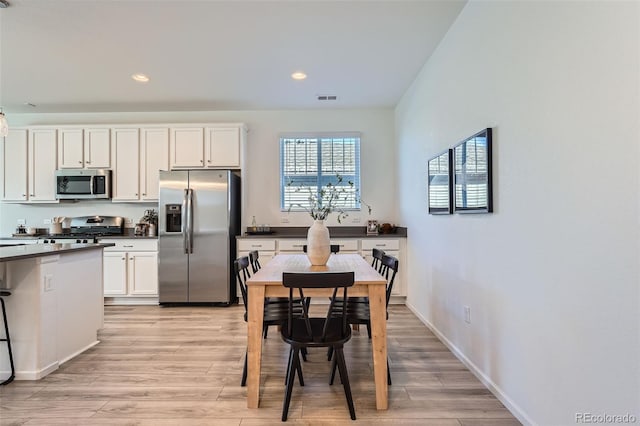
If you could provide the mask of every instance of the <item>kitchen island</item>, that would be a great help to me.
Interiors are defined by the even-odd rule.
[[[17,380],[37,380],[57,369],[59,365],[97,344],[97,332],[103,325],[103,248],[112,244],[39,244],[4,246],[0,247],[0,288],[9,290],[12,294],[5,299]],[[9,359],[4,344],[0,349],[0,377],[7,377],[9,373]]]

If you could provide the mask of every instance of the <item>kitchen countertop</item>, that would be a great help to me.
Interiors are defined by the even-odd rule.
[[[86,244],[80,244],[74,243],[72,244],[32,244],[4,246],[0,245],[0,262],[4,262],[24,259],[38,257],[62,254],[75,251],[103,249],[105,247],[110,247],[116,245],[112,243]]]
[[[333,227],[329,226],[330,238],[407,238],[407,227],[397,227],[395,233],[371,235],[366,235],[366,227],[351,227],[341,226]],[[307,238],[308,227],[271,227],[271,232],[267,234],[249,234],[245,232],[241,236],[237,236],[236,239],[253,238],[267,238],[271,239],[278,238]]]
[[[134,232],[134,228],[125,228],[123,235],[101,235],[96,238],[103,239],[157,239],[157,236],[136,236]],[[35,240],[48,238],[49,239],[56,239],[56,235],[44,234],[31,235],[27,234],[12,234],[12,236],[5,237],[1,237],[0,239],[7,240],[13,240],[17,241],[26,240]],[[68,233],[69,229],[64,229]]]

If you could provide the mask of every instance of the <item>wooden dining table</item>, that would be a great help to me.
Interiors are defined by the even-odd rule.
[[[247,281],[248,293],[248,347],[247,402],[248,408],[259,408],[262,343],[263,317],[265,297],[289,297],[289,290],[282,285],[282,272],[354,272],[354,286],[348,290],[349,296],[365,296],[369,298],[376,401],[377,410],[386,410],[388,406],[386,317],[386,280],[358,254],[332,254],[325,266],[312,266],[306,254],[278,254]],[[305,289],[305,296],[316,297],[330,297],[333,289]],[[328,372],[331,364],[327,363]]]

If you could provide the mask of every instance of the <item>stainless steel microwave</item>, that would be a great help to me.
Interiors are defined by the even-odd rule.
[[[111,199],[111,170],[102,169],[88,170],[69,169],[67,170],[58,170],[55,172],[56,180],[56,199],[71,199],[75,200],[82,199]]]

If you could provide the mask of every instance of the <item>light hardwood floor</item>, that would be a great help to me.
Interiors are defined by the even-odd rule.
[[[60,369],[39,381],[17,381],[0,388],[0,425],[280,425],[285,364],[288,352],[276,329],[272,327],[264,347],[260,409],[246,409],[246,388],[239,387],[246,345],[246,324],[242,319],[244,308],[128,306],[106,306],[105,311],[105,327],[99,334],[100,344],[62,365]],[[508,426],[520,424],[505,408],[405,306],[390,306],[388,327],[389,359],[393,383],[389,391],[390,402],[388,411],[376,411],[370,343],[363,326],[345,347],[358,423],[381,425],[484,426]],[[327,425],[352,424],[339,380],[332,386],[328,385],[329,364],[324,350],[314,350],[303,367],[306,387],[295,386],[287,423],[298,425]]]

